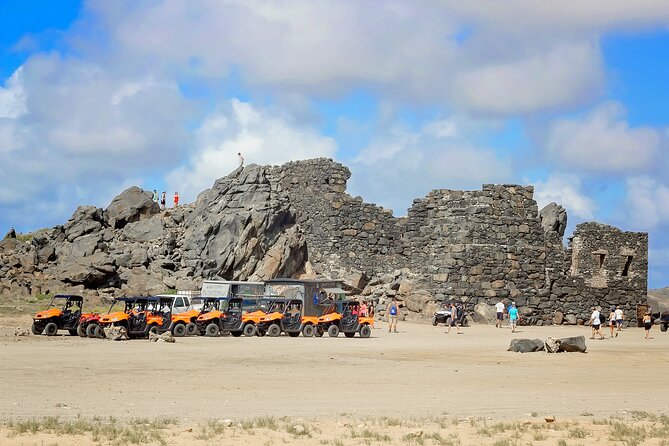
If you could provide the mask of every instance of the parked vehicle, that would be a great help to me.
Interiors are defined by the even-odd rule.
[[[434,313],[432,323],[434,327],[441,323],[448,325],[451,323],[451,309],[450,309],[452,301],[448,301],[444,300],[440,304],[438,308]],[[458,302],[456,302],[456,306],[459,305],[458,323],[462,326],[467,326],[467,312],[465,311],[465,307]]]
[[[271,312],[259,319],[256,328],[256,333],[262,336],[265,334],[272,337],[279,336],[282,332],[287,334],[292,337],[298,337],[302,330],[302,317],[303,301],[295,299],[277,299],[274,302]]]
[[[104,334],[100,325],[100,313],[88,313],[90,314],[85,314],[80,317],[79,324],[77,330],[77,334],[82,337],[103,338]]]
[[[663,311],[665,312],[661,312],[657,321],[660,327],[660,331],[663,332],[667,332],[667,331],[669,327],[669,311]]]
[[[158,334],[171,330],[171,314],[174,297],[172,296],[151,297],[131,297],[115,298],[111,306],[108,314],[101,316],[99,321],[101,327],[110,326],[116,326],[123,327],[126,331],[128,337],[148,337],[149,331]],[[111,311],[118,305],[123,305],[125,309],[114,312]]]
[[[360,316],[360,302],[353,300],[347,300],[343,301],[335,301],[328,306],[323,315],[318,318],[318,330],[321,334],[327,332],[330,337],[337,337],[340,332],[344,333],[346,337],[354,337],[357,332],[361,338],[366,338],[370,337],[374,321],[372,317],[364,316]]]
[[[58,295],[53,296],[46,310],[40,312],[35,315],[31,328],[32,333],[36,335],[44,333],[48,336],[53,336],[57,334],[60,329],[68,330],[69,334],[73,336],[77,336],[77,330],[83,309],[83,297],[75,295]]]

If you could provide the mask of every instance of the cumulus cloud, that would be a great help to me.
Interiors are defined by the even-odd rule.
[[[191,156],[187,166],[176,168],[167,175],[167,180],[170,190],[178,190],[186,201],[192,200],[203,190],[211,186],[215,180],[228,174],[238,166],[238,153],[242,153],[246,164],[278,164],[293,160],[318,157],[333,157],[337,147],[334,139],[322,136],[316,131],[293,122],[291,117],[275,109],[264,109],[239,100],[233,99],[206,117],[196,134],[196,148]]]
[[[626,181],[627,192],[626,197],[626,216],[628,223],[635,227],[641,228],[646,230],[657,229],[659,225],[665,225],[669,224],[669,186],[658,181],[658,180],[646,175],[630,177]]]
[[[568,215],[587,220],[593,218],[596,210],[596,205],[593,199],[587,196],[582,190],[581,179],[574,175],[558,173],[553,173],[544,181],[534,181],[536,199],[539,209],[554,201],[567,209]]]
[[[377,137],[351,162],[352,176],[349,187],[350,193],[363,195],[366,200],[382,205],[395,211],[396,215],[402,215],[407,208],[411,206],[413,199],[425,196],[430,190],[438,188],[465,189],[479,189],[483,183],[508,181],[512,176],[512,166],[510,160],[501,157],[493,150],[468,143],[462,136],[455,121],[439,119],[427,123],[414,132],[398,124],[393,124],[390,128],[379,131]]]
[[[655,129],[648,127],[630,127],[625,118],[625,109],[620,103],[608,102],[596,108],[582,119],[564,119],[556,121],[549,129],[545,145],[550,155],[561,164],[591,171],[618,172],[643,170],[652,164],[660,146],[661,134]]]

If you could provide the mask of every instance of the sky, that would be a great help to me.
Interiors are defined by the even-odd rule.
[[[347,192],[405,215],[413,200],[436,188],[479,190],[483,183],[533,184],[540,208],[554,200],[568,209],[568,236],[578,223],[594,220],[628,230],[649,232],[649,287],[669,286],[669,155],[669,3],[664,0],[592,0],[585,2],[518,0],[383,1],[128,0],[0,0],[0,236],[13,226],[21,233],[64,223],[82,203],[106,207],[114,196],[131,185],[179,194],[186,203],[238,166],[237,153],[242,151],[247,163],[272,164],[317,157],[330,157],[352,169]]]

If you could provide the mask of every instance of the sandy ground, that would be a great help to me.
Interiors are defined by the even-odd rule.
[[[669,367],[669,335],[653,327],[652,340],[644,340],[642,328],[624,329],[616,339],[587,340],[588,354],[507,353],[509,341],[516,337],[541,338],[591,334],[589,327],[520,327],[519,332],[478,325],[464,329],[464,334],[444,334],[445,328],[400,322],[399,333],[388,333],[386,323],[378,324],[370,339],[265,337],[179,338],[175,344],[156,343],[140,340],[117,342],[64,336],[13,336],[16,326],[29,327],[30,318],[0,318],[0,419],[15,420],[47,416],[70,418],[80,416],[149,417],[173,417],[186,424],[211,419],[246,420],[261,416],[288,417],[322,422],[339,418],[355,420],[362,417],[403,419],[437,417],[459,420],[469,419],[515,421],[550,415],[571,421],[583,416],[604,418],[637,411],[669,414],[669,384],[665,375]]]

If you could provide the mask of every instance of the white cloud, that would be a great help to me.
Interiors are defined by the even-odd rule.
[[[18,68],[6,82],[4,88],[0,86],[0,119],[7,118],[17,118],[26,112],[25,104],[25,99],[21,77],[22,68]]]
[[[588,220],[594,217],[596,209],[595,201],[581,191],[582,186],[580,178],[574,175],[557,173],[553,173],[544,181],[535,181],[535,199],[540,209],[552,202],[562,205],[567,211],[568,215],[577,217]]]
[[[554,123],[549,130],[546,142],[547,149],[552,158],[564,165],[593,171],[618,172],[642,170],[651,166],[658,151],[661,140],[660,132],[650,127],[641,127],[631,128],[625,119],[625,109],[621,104],[610,102],[601,105],[582,119],[563,119]]]
[[[293,122],[290,117],[276,110],[259,108],[247,103],[234,99],[208,116],[197,131],[197,148],[191,156],[188,166],[175,169],[167,175],[169,190],[178,190],[185,201],[193,200],[201,191],[211,186],[215,180],[228,174],[239,166],[237,153],[242,153],[245,159],[245,164],[279,164],[293,160],[318,157],[333,157],[336,150],[336,142],[331,138],[322,136],[312,129],[303,127]]]
[[[653,229],[657,229],[659,225],[664,225],[669,224],[669,186],[661,183],[657,180],[645,175],[632,177],[626,180],[627,193],[626,198],[626,218],[631,225],[647,230]]]

